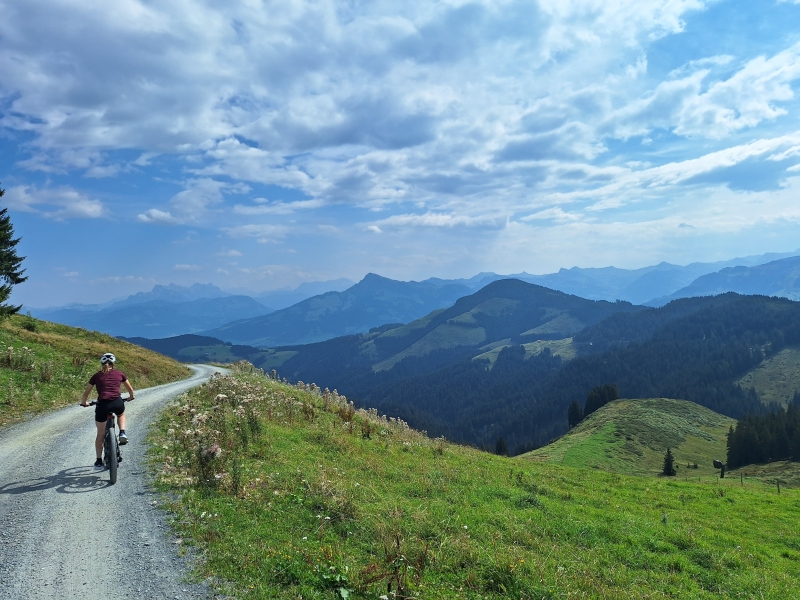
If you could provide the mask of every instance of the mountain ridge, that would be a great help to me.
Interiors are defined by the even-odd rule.
[[[285,309],[252,319],[238,320],[218,328],[206,330],[203,334],[230,342],[258,346],[294,345],[298,343],[312,343],[339,336],[365,332],[372,328],[391,322],[408,322],[438,308],[447,307],[470,290],[464,286],[450,284],[441,286],[420,282],[401,282],[370,273],[359,282],[343,292],[331,292],[310,298]]]
[[[648,305],[659,306],[680,298],[716,295],[728,292],[751,295],[753,294],[784,297],[793,300],[800,300],[800,256],[793,256],[754,266],[739,266],[724,268],[717,272],[706,274],[698,278],[689,285],[667,296],[647,303]]]

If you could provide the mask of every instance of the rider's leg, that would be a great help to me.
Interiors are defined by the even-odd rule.
[[[125,414],[124,413],[118,416],[118,425],[120,430],[125,430],[125,426],[126,420]]]
[[[97,429],[97,433],[95,441],[96,454],[97,458],[102,459],[104,440],[106,425],[106,421],[99,422],[95,421]]]

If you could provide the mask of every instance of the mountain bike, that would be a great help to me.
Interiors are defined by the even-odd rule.
[[[104,437],[104,446],[103,461],[109,472],[109,478],[110,484],[115,484],[117,480],[118,465],[122,460],[121,452],[115,432],[116,416],[114,413],[109,413],[106,423],[106,427]],[[91,401],[88,406],[93,406],[97,404],[97,401]]]

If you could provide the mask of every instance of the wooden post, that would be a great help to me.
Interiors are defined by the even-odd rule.
[[[740,473],[740,481],[742,488],[743,486],[743,475],[744,474]]]
[[[778,494],[780,494],[780,480],[776,479],[777,487]]]

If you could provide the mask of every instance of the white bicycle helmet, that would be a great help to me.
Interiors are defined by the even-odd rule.
[[[106,365],[104,364],[111,363],[112,365],[116,362],[116,358],[114,354],[110,353],[105,353],[100,359],[101,364]]]

